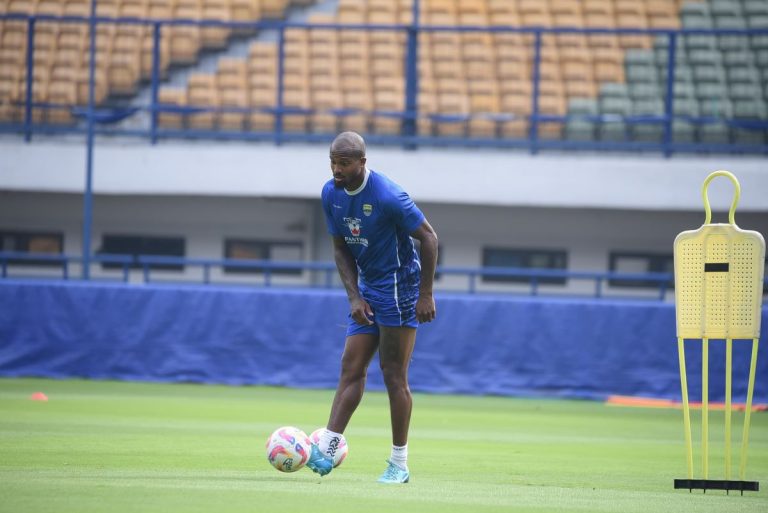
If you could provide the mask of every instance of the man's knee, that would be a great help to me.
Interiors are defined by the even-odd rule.
[[[341,380],[348,383],[352,383],[366,380],[367,376],[367,366],[362,366],[355,362],[346,362],[342,361]]]
[[[385,383],[388,387],[393,386],[407,386],[407,367],[401,365],[397,362],[382,362],[380,365]]]

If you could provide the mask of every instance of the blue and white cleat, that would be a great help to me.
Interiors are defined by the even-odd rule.
[[[319,474],[321,477],[330,473],[333,468],[333,458],[327,456],[321,452],[316,444],[312,444],[311,449],[311,453],[306,465],[309,468],[314,472]]]
[[[387,460],[388,466],[387,468],[378,480],[379,483],[395,484],[408,483],[410,476],[408,470],[402,468],[393,463],[389,460]]]

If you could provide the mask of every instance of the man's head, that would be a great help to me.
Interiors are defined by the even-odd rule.
[[[364,140],[360,135],[354,132],[343,132],[336,137],[330,147],[330,160],[331,168],[334,178],[334,183],[336,187],[343,187],[349,190],[353,190],[360,186],[364,178],[366,159],[366,149]]]

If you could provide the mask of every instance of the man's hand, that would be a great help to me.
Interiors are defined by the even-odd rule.
[[[362,297],[358,297],[355,299],[350,301],[351,315],[355,322],[361,325],[373,325],[373,315],[374,315],[370,306]]]
[[[419,323],[423,323],[430,322],[435,319],[436,313],[436,308],[434,299],[431,294],[420,294],[416,304],[416,316]]]

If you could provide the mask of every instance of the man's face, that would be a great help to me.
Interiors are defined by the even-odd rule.
[[[364,178],[364,174],[366,158],[360,156],[359,152],[341,151],[334,151],[330,153],[330,162],[335,187],[343,187],[349,190],[353,190],[360,186]]]

